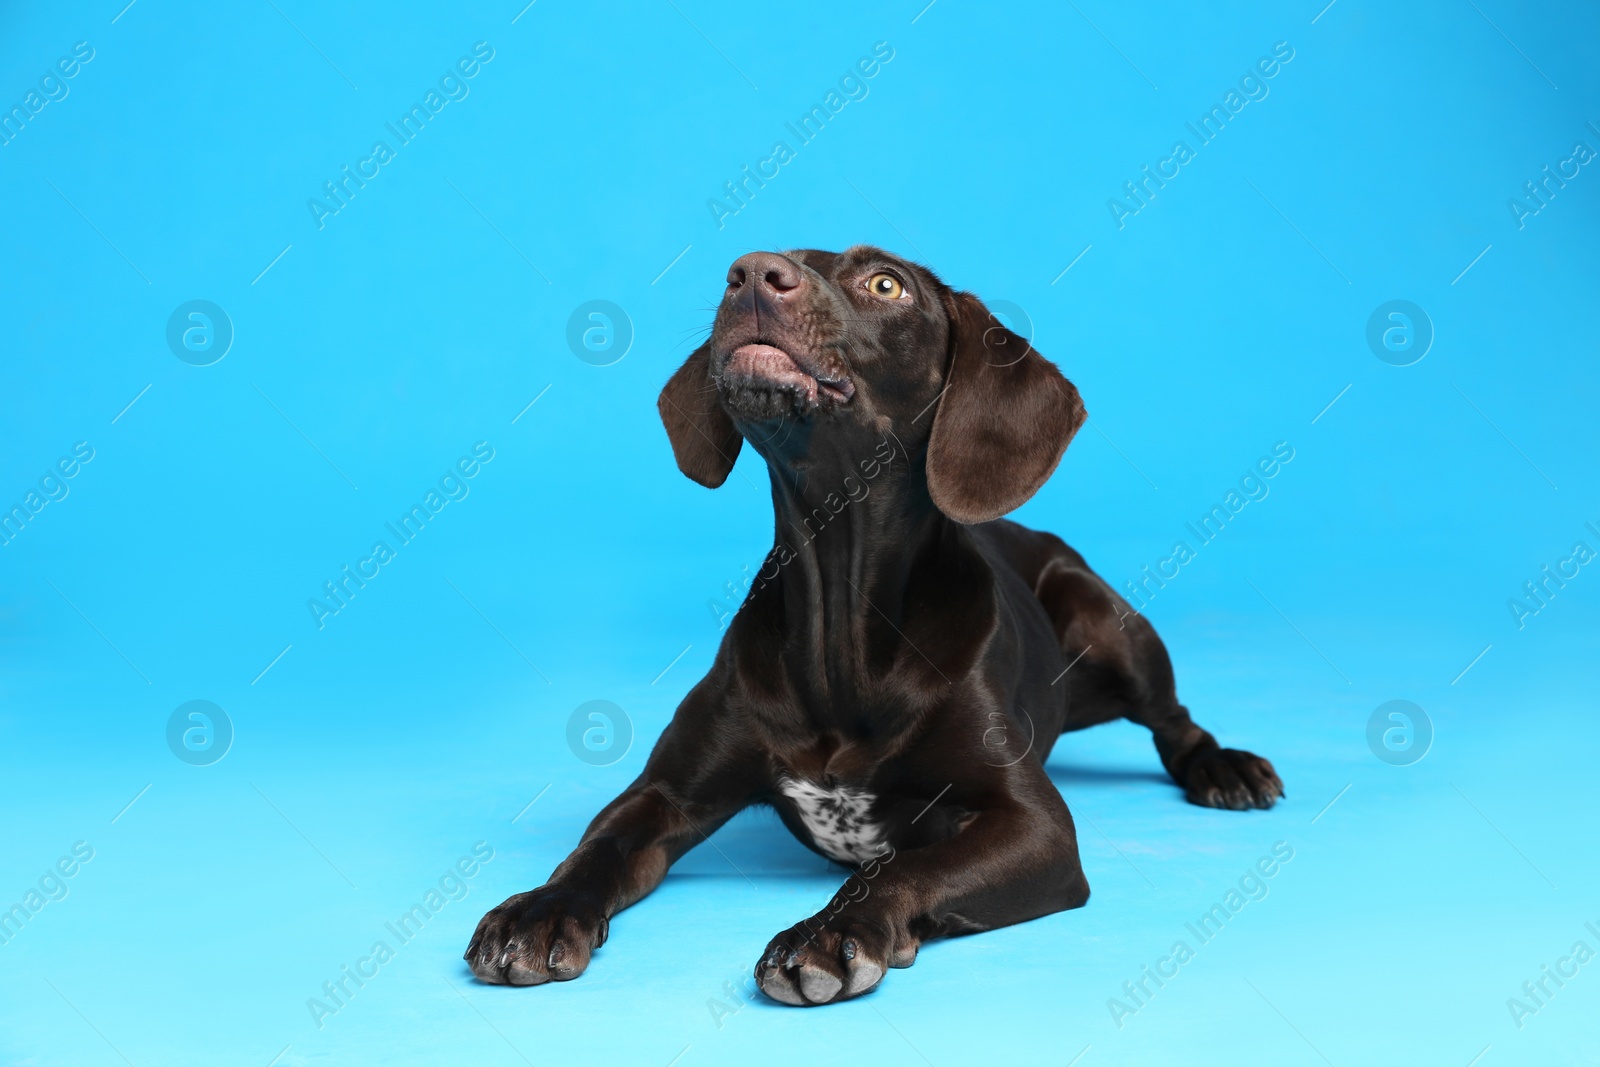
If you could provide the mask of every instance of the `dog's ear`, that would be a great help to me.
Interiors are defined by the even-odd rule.
[[[743,438],[721,405],[717,388],[710,375],[710,346],[708,342],[694,352],[666,383],[658,399],[658,411],[665,427],[679,468],[689,478],[709,488],[719,487],[731,471],[742,446]]]
[[[933,421],[927,459],[927,479],[932,499],[942,512],[959,522],[970,524],[994,519],[1026,503],[1053,473],[1064,451],[1087,416],[1077,389],[1024,339],[1003,326],[975,295],[953,292],[945,298],[951,325],[951,355],[943,393]]]

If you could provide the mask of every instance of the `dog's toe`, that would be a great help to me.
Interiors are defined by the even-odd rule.
[[[812,961],[809,961],[800,968],[800,990],[805,999],[815,1005],[832,1001],[844,986],[843,980],[836,975],[822,968]]]
[[[765,994],[778,1002],[794,1006],[803,1006],[808,1003],[802,995],[792,972],[784,964],[791,951],[786,944],[780,944],[784,939],[780,934],[756,968],[756,982]]]
[[[859,946],[853,938],[846,938],[842,946],[841,954],[845,961],[849,974],[846,996],[854,996],[874,988],[883,978],[886,969],[881,963],[861,953]]]

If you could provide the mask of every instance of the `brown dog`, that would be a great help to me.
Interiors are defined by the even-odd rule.
[[[952,291],[930,271],[872,247],[746,255],[733,264],[711,336],[668,381],[658,403],[680,470],[707,487],[722,484],[745,440],[768,462],[778,541],[725,637],[710,673],[687,694],[635,783],[603,810],[544,887],[512,897],[483,917],[464,957],[481,981],[529,985],[579,976],[607,935],[609,918],[656,888],[673,862],[748,804],[771,804],[802,843],[857,870],[824,910],[773,938],[755,968],[761,989],[786,1005],[828,1004],[872,990],[890,967],[909,967],[925,939],[1004,926],[1084,904],[1089,895],[1070,812],[1042,767],[1057,735],[1123,716],[1150,729],[1163,765],[1196,805],[1269,808],[1283,792],[1270,762],[1246,752],[1221,748],[1177,700],[1169,657],[1155,632],[1059,538],[999,519],[1040,489],[1086,416],[1077,390],[1026,341],[999,325],[974,295]]]

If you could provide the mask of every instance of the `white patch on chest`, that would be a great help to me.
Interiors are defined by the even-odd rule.
[[[863,863],[881,856],[888,848],[880,828],[869,820],[868,813],[875,798],[865,791],[847,787],[824,788],[812,782],[784,777],[779,780],[779,789],[794,802],[799,816],[811,834],[818,849],[831,858],[844,863]]]

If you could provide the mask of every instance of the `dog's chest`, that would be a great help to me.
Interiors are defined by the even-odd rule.
[[[864,863],[888,851],[882,829],[868,817],[875,797],[863,790],[841,786],[826,788],[810,781],[785,777],[779,780],[779,788],[794,804],[799,817],[810,832],[818,850],[842,863]]]

